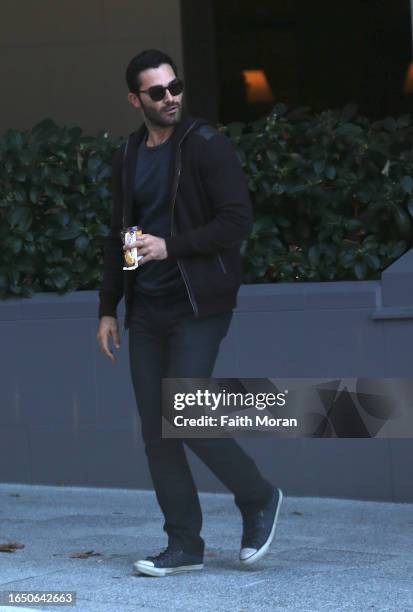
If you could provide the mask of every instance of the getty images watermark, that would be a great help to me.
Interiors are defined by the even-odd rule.
[[[329,437],[386,438],[413,437],[413,379],[385,378],[378,379],[362,378],[306,379],[238,378],[225,379],[219,378],[200,379],[196,378],[163,378],[162,383],[162,437],[187,438],[191,437],[266,436],[291,437]]]
[[[189,417],[179,413],[173,417],[173,424],[177,427],[221,427],[238,428],[259,426],[268,427],[298,427],[298,422],[296,418],[281,417],[277,418],[267,414],[256,414],[252,416],[245,414],[222,414],[222,410],[227,408],[236,409],[252,408],[258,411],[262,411],[275,406],[285,406],[288,390],[276,394],[272,393],[240,393],[224,390],[217,392],[206,389],[198,389],[194,392],[179,392],[173,394],[173,407],[175,411],[183,411],[189,407],[205,408],[213,412],[218,412],[218,417],[206,414],[195,417]]]

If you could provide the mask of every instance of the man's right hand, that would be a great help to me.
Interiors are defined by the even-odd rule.
[[[120,346],[120,341],[119,337],[117,319],[111,316],[102,316],[100,319],[98,328],[97,337],[97,341],[99,345],[101,350],[104,354],[110,358],[113,363],[117,360],[114,355],[109,348],[109,336],[112,336],[113,343],[119,350]]]

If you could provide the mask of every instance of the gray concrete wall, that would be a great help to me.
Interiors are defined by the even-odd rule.
[[[12,482],[144,488],[152,488],[140,434],[139,422],[129,373],[127,334],[121,327],[121,346],[115,366],[100,351],[96,343],[98,292],[88,291],[59,296],[49,293],[38,294],[30,299],[0,301],[1,364],[0,411],[0,481]],[[370,281],[245,285],[241,287],[236,312],[227,337],[223,341],[214,372],[216,377],[411,377],[413,336],[413,254],[412,250],[385,271],[381,281]],[[410,472],[413,455],[413,445],[410,439],[242,439],[241,444],[251,452],[266,475],[282,486],[288,495],[328,496],[378,500],[413,501]],[[196,457],[190,457],[201,490],[225,490]],[[123,322],[124,305],[122,300],[118,313]]]
[[[90,135],[106,128],[111,136],[124,136],[140,123],[140,113],[127,102],[127,88],[124,76],[127,64],[132,57],[145,48],[160,48],[173,56],[181,75],[183,70],[179,0],[24,0],[2,0],[0,4],[0,78],[2,85],[0,131],[10,128],[28,129],[45,118],[51,118],[60,125],[79,125]]]

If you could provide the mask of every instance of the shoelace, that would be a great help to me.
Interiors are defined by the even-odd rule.
[[[157,555],[155,556],[148,557],[148,560],[155,561],[163,561],[168,559],[172,557],[173,553],[177,552],[178,549],[174,548],[168,546]]]
[[[257,540],[259,536],[263,526],[264,513],[262,510],[258,512],[251,515],[247,515],[243,517],[243,541],[253,544]]]

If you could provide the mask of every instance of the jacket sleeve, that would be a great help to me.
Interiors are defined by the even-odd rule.
[[[207,140],[200,137],[201,143],[199,157],[199,171],[211,208],[213,219],[204,225],[181,233],[174,236],[165,238],[168,257],[177,257],[195,254],[210,254],[232,246],[247,238],[253,227],[252,208],[246,178],[235,150],[229,139],[218,130],[215,135]]]
[[[103,276],[99,292],[99,319],[103,316],[117,316],[117,306],[121,299],[124,292],[123,279],[123,270],[124,260],[122,240],[120,234],[122,227],[122,201],[121,176],[122,152],[123,148],[119,147],[115,151],[112,158],[112,176],[111,181],[112,203],[111,217],[109,233],[106,237],[105,242],[103,260]]]

